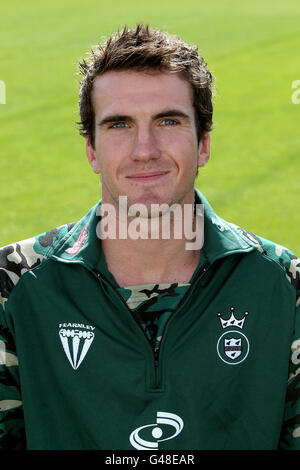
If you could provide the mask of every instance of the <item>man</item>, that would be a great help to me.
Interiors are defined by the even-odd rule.
[[[212,76],[196,48],[159,31],[139,25],[134,30],[126,28],[92,51],[91,57],[80,64],[82,78],[80,92],[81,134],[85,137],[87,156],[94,172],[101,175],[102,200],[77,223],[62,226],[36,237],[3,248],[0,253],[1,303],[1,341],[0,436],[2,448],[53,449],[174,449],[300,449],[299,379],[300,327],[300,261],[288,250],[222,220],[194,185],[197,172],[209,160],[209,142],[212,125]],[[174,231],[190,225],[190,230],[176,237]],[[164,228],[169,228],[169,237],[162,236]],[[204,206],[204,219],[198,211]],[[186,244],[195,237],[197,243]]]

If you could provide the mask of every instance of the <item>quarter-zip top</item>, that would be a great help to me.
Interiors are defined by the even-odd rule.
[[[55,449],[123,449],[128,450],[259,449],[300,448],[297,428],[298,404],[297,381],[299,325],[300,261],[289,250],[226,222],[216,215],[204,197],[196,190],[196,202],[204,203],[205,233],[202,262],[189,285],[184,290],[155,287],[151,300],[154,312],[168,310],[168,316],[163,325],[159,348],[154,348],[108,270],[100,268],[101,244],[96,234],[98,204],[79,222],[61,227],[0,250],[0,345],[3,350],[0,380],[0,448]],[[141,296],[147,299],[149,289],[141,288]],[[179,295],[177,302],[172,301],[171,295]]]
[[[159,384],[158,380],[159,374],[159,352],[160,348],[154,348],[145,332],[142,328],[140,324],[137,322],[138,327],[140,328],[144,336],[146,341],[151,348],[153,354],[154,368],[154,381],[152,387],[154,390],[159,388]],[[111,292],[113,296],[117,296],[118,300],[127,311],[130,317],[131,315],[131,311],[121,295],[113,287],[110,281],[106,278],[104,274],[95,270],[94,271],[96,274],[100,281],[106,283]],[[197,273],[191,284],[190,289],[192,289],[197,282],[205,273],[209,266],[209,262],[203,264]],[[168,323],[175,314],[175,313],[180,314],[180,310],[183,306],[189,292],[188,290],[182,298],[177,308],[173,311],[169,317],[167,322],[164,326],[164,331]],[[179,313],[176,312],[179,311]],[[164,335],[161,336],[164,337]]]

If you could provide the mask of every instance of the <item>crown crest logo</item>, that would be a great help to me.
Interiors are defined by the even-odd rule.
[[[237,327],[241,329],[243,328],[244,324],[245,321],[248,314],[248,311],[244,312],[244,316],[243,318],[239,320],[235,317],[234,312],[235,307],[230,307],[231,315],[229,319],[228,320],[224,320],[221,316],[221,315],[220,311],[218,314],[222,328],[224,329],[228,327]]]

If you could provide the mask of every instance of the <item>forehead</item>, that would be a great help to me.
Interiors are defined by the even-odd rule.
[[[163,108],[176,109],[193,112],[193,94],[191,86],[185,77],[179,74],[155,72],[148,73],[137,71],[110,71],[96,78],[93,85],[92,98],[94,109],[96,115],[105,113],[118,112],[133,111],[156,112]]]

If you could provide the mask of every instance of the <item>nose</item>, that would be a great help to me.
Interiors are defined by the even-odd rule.
[[[161,154],[159,147],[152,129],[144,127],[137,129],[132,148],[131,157],[133,160],[146,161],[159,158]]]

